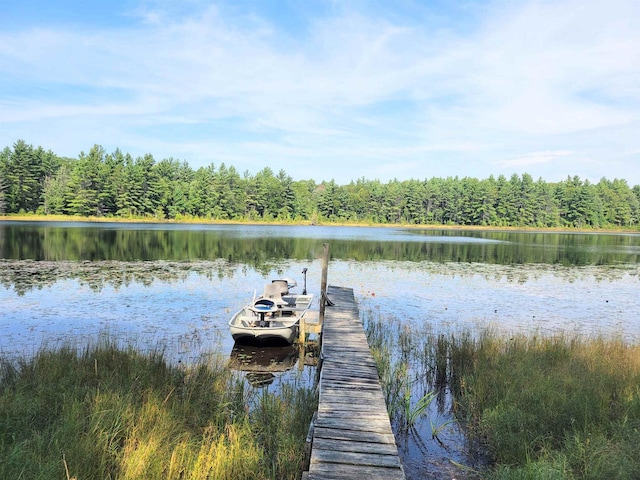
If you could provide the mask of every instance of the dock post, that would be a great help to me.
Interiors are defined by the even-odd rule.
[[[319,325],[322,325],[324,318],[326,302],[327,288],[328,265],[329,261],[329,244],[324,242],[323,247],[323,259],[322,264],[321,283],[320,294],[319,317]]]
[[[299,323],[298,342],[303,345],[304,345],[306,338],[306,332],[305,319],[304,315],[300,318]]]

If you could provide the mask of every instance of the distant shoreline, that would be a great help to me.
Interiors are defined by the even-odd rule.
[[[31,215],[9,214],[0,216],[0,221],[76,222],[99,223],[112,223],[171,224],[234,225],[265,225],[298,226],[374,227],[395,228],[409,228],[431,230],[459,230],[528,232],[551,233],[617,233],[640,234],[640,225],[637,229],[627,228],[582,228],[558,227],[497,226],[459,225],[425,224],[391,224],[352,222],[329,222],[313,223],[309,221],[258,221],[236,220],[222,220],[195,218],[183,219],[163,219],[144,217],[133,217],[129,218],[115,217],[107,217],[55,215]]]

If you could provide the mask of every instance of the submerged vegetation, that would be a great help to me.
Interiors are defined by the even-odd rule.
[[[34,358],[16,363],[2,360],[0,366],[0,478],[61,479],[65,478],[138,479],[142,478],[187,479],[297,479],[302,469],[304,442],[316,402],[314,393],[308,388],[286,384],[277,392],[250,389],[216,355],[191,366],[169,365],[159,352],[144,354],[106,342],[83,350],[67,347],[53,351],[41,350]]]
[[[357,179],[346,185],[338,185],[334,180],[317,182],[312,179],[294,181],[283,169],[276,173],[267,166],[256,174],[240,173],[232,166],[211,164],[194,170],[185,162],[170,158],[158,161],[150,154],[135,158],[119,150],[109,153],[97,144],[87,153],[81,152],[77,158],[61,158],[54,153],[18,140],[12,148],[6,147],[0,151],[0,215],[26,213],[95,217],[185,220],[198,219],[233,221],[390,224],[583,228],[618,228],[637,229],[640,222],[640,185],[630,186],[625,179],[602,179],[596,184],[573,175],[560,182],[547,182],[527,174],[476,179],[467,177],[396,180],[383,183],[378,180]]]
[[[369,340],[376,355],[392,419],[403,428],[410,427],[418,414],[426,416],[434,412],[423,407],[426,396],[436,396],[449,414],[466,433],[469,449],[489,455],[490,461],[482,470],[482,479],[532,479],[593,480],[606,478],[636,479],[640,470],[640,457],[636,454],[640,441],[640,345],[629,344],[617,338],[580,337],[557,334],[549,336],[525,335],[510,336],[488,331],[477,335],[466,332],[445,335],[419,332],[397,321],[385,321],[369,314],[366,321]],[[431,424],[432,437],[438,441],[439,426]]]

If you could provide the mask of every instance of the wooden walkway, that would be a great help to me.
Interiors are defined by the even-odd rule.
[[[372,357],[359,315],[352,289],[329,286],[328,297],[335,305],[326,307],[322,331],[321,369],[319,383],[319,404],[314,426],[310,435],[312,439],[309,469],[302,477],[311,480],[345,479],[388,480],[404,480],[405,476],[400,461],[375,363]]]

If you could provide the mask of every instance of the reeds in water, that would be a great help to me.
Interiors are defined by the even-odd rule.
[[[390,418],[397,425],[399,430],[406,433],[413,428],[417,421],[425,415],[436,395],[434,391],[423,391],[418,395],[419,386],[412,371],[411,364],[414,360],[415,350],[415,341],[410,331],[402,326],[397,319],[392,319],[388,322],[382,322],[373,320],[366,322],[367,335],[372,354],[376,362]]]
[[[640,346],[616,338],[586,337],[558,334],[548,336],[500,334],[492,331],[439,334],[411,331],[409,327],[396,319],[383,319],[371,312],[365,312],[365,324],[371,345],[380,366],[380,375],[386,395],[391,418],[400,418],[400,425],[408,426],[418,418],[406,407],[419,408],[426,391],[448,391],[452,397],[449,406],[458,423],[464,430],[470,443],[480,441],[494,464],[483,474],[483,478],[512,479],[640,479]],[[398,341],[401,332],[413,341]]]

